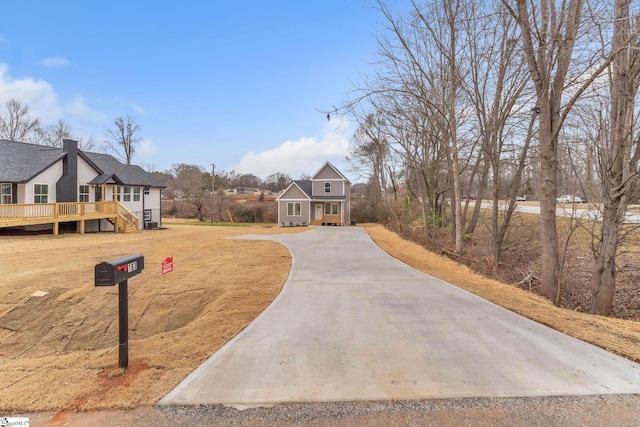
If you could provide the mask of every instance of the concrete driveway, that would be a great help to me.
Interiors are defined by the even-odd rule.
[[[159,405],[219,404],[242,408],[292,402],[313,402],[481,397],[511,397],[640,393],[640,365],[531,321],[440,280],[417,271],[389,256],[375,245],[364,230],[358,227],[319,227],[304,233],[264,236],[246,236],[242,238],[273,240],[287,245],[293,257],[292,268],[284,289],[271,306],[243,331],[211,357],[160,401]]]

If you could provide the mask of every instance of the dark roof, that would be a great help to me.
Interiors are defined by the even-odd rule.
[[[4,140],[0,140],[0,182],[26,182],[66,156],[62,148],[23,143]],[[85,152],[78,150],[79,155],[89,162],[96,170],[98,177],[94,178],[91,183],[105,182],[110,178],[119,183],[126,185],[145,186],[161,188],[167,187],[152,175],[136,165],[127,165],[120,162],[111,155],[98,153]]]
[[[0,139],[0,182],[26,182],[65,156],[60,148],[9,141]]]
[[[330,196],[326,196],[320,195],[322,196],[315,195],[317,196],[313,196],[313,200],[343,200],[347,198],[343,195],[338,196],[336,195]]]
[[[294,180],[294,181],[298,186],[307,196],[311,198],[312,196],[312,181],[310,180]]]
[[[167,186],[163,184],[152,175],[137,165],[127,165],[120,162],[112,156],[107,154],[83,152],[85,156],[101,170],[104,174],[115,175],[121,181],[123,185],[130,185],[156,187],[163,188]]]
[[[100,174],[90,181],[88,184],[97,185],[99,185],[107,183],[111,180],[113,180],[116,184],[121,185],[123,185],[123,181],[119,180],[117,176],[113,174]]]

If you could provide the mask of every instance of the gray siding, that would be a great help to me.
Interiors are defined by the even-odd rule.
[[[339,197],[344,196],[343,183],[345,182],[341,179],[339,180],[313,180],[312,185],[312,192],[313,196],[332,196]],[[331,183],[331,191],[327,193],[325,190],[325,183]]]
[[[320,179],[318,180],[325,179],[331,180],[335,179],[337,180],[341,180],[344,178],[338,174],[329,164],[326,164],[325,166],[312,177],[312,179]]]
[[[307,200],[281,200],[278,202],[279,216],[279,226],[301,225],[304,224],[309,225],[310,221],[310,202]],[[288,203],[300,203],[301,212],[299,216],[288,216]]]

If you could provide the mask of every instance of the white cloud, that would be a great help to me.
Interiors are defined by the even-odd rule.
[[[59,119],[62,115],[62,111],[58,104],[57,96],[52,86],[48,83],[42,80],[35,80],[32,78],[13,79],[8,73],[8,68],[7,64],[0,64],[0,102],[3,103],[12,98],[19,100],[21,103],[26,104],[34,115],[45,122],[53,122]]]
[[[157,147],[153,141],[147,139],[143,139],[140,143],[136,150],[136,154],[138,154],[144,157],[154,157],[158,151]]]
[[[61,68],[66,66],[70,63],[68,59],[63,57],[53,56],[44,59],[40,61],[40,64],[46,67],[55,68]]]
[[[132,109],[137,113],[142,115],[146,115],[146,111],[143,107],[139,105],[134,103],[133,105],[132,103]]]
[[[344,122],[338,127],[339,123],[331,121],[325,128],[321,138],[311,137],[303,137],[294,141],[287,141],[275,148],[257,153],[248,152],[233,169],[241,173],[251,173],[263,178],[276,172],[282,172],[296,179],[302,174],[313,174],[327,161],[333,162],[342,161],[348,153],[350,134],[349,123]]]
[[[30,77],[18,78],[14,78],[8,74],[8,64],[0,63],[0,103],[4,103],[9,99],[13,98],[28,106],[33,115],[37,117],[44,123],[53,123],[60,119],[64,119],[70,121],[69,117],[74,118],[73,122],[87,120],[94,122],[105,119],[85,104],[82,97],[76,96],[71,102],[66,105],[61,105],[57,94],[53,87],[47,81],[34,79]]]

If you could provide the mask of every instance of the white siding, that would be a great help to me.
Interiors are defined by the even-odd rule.
[[[77,174],[78,186],[83,185],[88,185],[89,182],[95,178],[98,174],[85,160],[78,156],[78,163]],[[95,199],[95,186],[91,184],[89,194],[89,201],[94,203]],[[76,192],[79,194],[79,191]]]
[[[26,185],[24,184],[19,183],[17,186],[17,203],[20,204],[26,204]]]
[[[108,184],[105,188],[105,194],[103,194],[103,198],[102,201],[114,201],[114,186]]]
[[[149,195],[144,195],[144,190],[143,188],[144,206],[144,210],[151,210],[151,217],[150,222],[156,222],[159,226],[161,223],[161,189],[157,188],[149,188]],[[143,211],[139,217],[140,219],[141,226],[143,226],[144,218],[144,213]]]
[[[63,169],[63,161],[60,160],[50,167],[36,176],[26,184],[24,189],[25,193],[25,199],[24,203],[34,203],[34,184],[49,184],[48,193],[48,203],[56,203],[56,184],[62,175]]]

